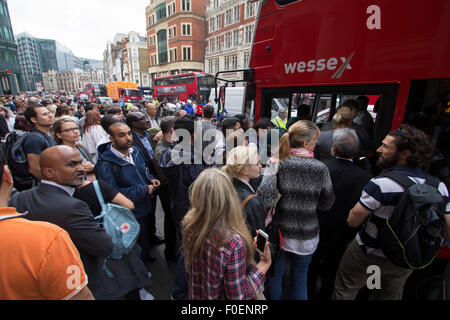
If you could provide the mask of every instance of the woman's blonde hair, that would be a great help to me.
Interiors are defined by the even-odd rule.
[[[333,118],[334,124],[334,129],[341,128],[349,127],[352,123],[356,117],[358,113],[358,110],[350,106],[346,106],[344,105],[339,108]]]
[[[205,246],[208,241],[218,249],[229,244],[229,243],[237,233],[246,243],[247,255],[246,260],[248,265],[254,264],[254,254],[253,241],[242,211],[241,204],[231,181],[224,172],[218,169],[208,169],[203,171],[191,187],[190,191],[191,209],[186,215],[182,222],[182,235],[183,247],[185,254],[185,265],[187,270],[191,270],[195,260],[199,264],[203,263],[203,255]]]
[[[249,167],[250,165],[254,164],[258,164],[258,149],[254,146],[240,146],[231,150],[231,151],[228,155],[226,162],[226,166],[224,166],[222,170],[231,178],[233,177],[242,176]]]
[[[303,148],[305,143],[317,139],[320,135],[320,130],[317,125],[316,125],[310,121],[302,120],[297,122],[291,126],[288,133],[284,134],[280,141],[279,150],[279,156],[281,161],[283,161],[291,156],[291,148]]]

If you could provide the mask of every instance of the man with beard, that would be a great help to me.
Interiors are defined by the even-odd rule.
[[[33,221],[42,221],[52,223],[66,230],[78,250],[89,279],[88,286],[95,298],[97,290],[101,289],[102,282],[106,277],[103,268],[104,259],[111,254],[113,247],[112,239],[106,231],[94,218],[87,204],[73,197],[76,187],[84,183],[82,160],[77,150],[67,146],[57,146],[44,150],[40,156],[40,163],[42,179],[41,183],[38,187],[12,195],[8,206],[15,207],[19,213],[29,212],[24,218]]]
[[[142,258],[144,262],[151,261],[156,261],[150,249],[150,241],[153,236],[154,222],[151,217],[154,216],[152,200],[152,195],[161,184],[150,172],[146,161],[140,149],[133,147],[133,136],[130,128],[122,122],[116,122],[109,127],[109,130],[111,143],[99,146],[98,150],[99,158],[95,168],[96,178],[109,184],[132,201],[135,205],[133,212],[141,227],[141,231],[139,235],[138,242],[142,249]]]
[[[347,249],[342,259],[336,278],[333,298],[337,300],[350,300],[355,299],[360,289],[365,286],[371,274],[367,272],[370,266],[377,266],[381,272],[380,287],[372,293],[371,299],[398,300],[402,298],[403,288],[407,279],[411,274],[413,270],[400,267],[390,262],[381,250],[379,234],[377,226],[389,219],[402,196],[404,189],[401,185],[391,179],[381,175],[371,180],[364,189],[359,202],[350,212],[347,221],[348,226],[355,228],[364,225],[354,241]],[[420,130],[404,125],[398,130],[391,131],[383,141],[381,147],[376,151],[381,155],[376,165],[385,170],[384,174],[395,172],[405,176],[414,182],[424,184],[427,176],[421,168],[431,159],[431,144],[428,137]],[[438,189],[446,203],[446,224],[445,235],[448,242],[450,238],[450,208],[448,191],[444,183],[440,183]]]

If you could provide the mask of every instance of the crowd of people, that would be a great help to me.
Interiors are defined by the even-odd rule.
[[[153,276],[147,271],[147,264],[156,261],[154,246],[165,244],[164,259],[177,265],[171,299],[212,300],[255,300],[263,293],[268,300],[354,299],[367,282],[367,267],[374,265],[382,267],[382,288],[375,291],[372,299],[401,299],[403,288],[412,270],[397,266],[388,259],[380,247],[379,223],[391,216],[405,189],[399,184],[383,176],[382,172],[397,172],[420,184],[427,180],[426,170],[441,180],[438,189],[445,206],[443,237],[450,242],[449,173],[425,132],[415,122],[388,133],[380,146],[374,143],[374,121],[367,109],[367,97],[346,101],[336,111],[333,120],[320,128],[311,121],[311,108],[307,105],[298,106],[297,117],[288,120],[288,111],[280,109],[275,119],[263,118],[254,123],[244,115],[223,118],[218,123],[213,105],[205,105],[201,118],[195,115],[190,101],[175,110],[153,99],[141,105],[78,103],[61,99],[49,100],[23,95],[0,98],[0,133],[2,140],[0,159],[0,260],[8,262],[0,264],[0,299],[154,299],[147,289]],[[132,251],[120,260],[108,259],[113,249],[112,237],[96,219],[103,211],[96,194],[94,183],[98,183],[105,202],[117,204],[131,210],[140,226],[139,238]],[[157,235],[155,215],[159,198],[164,215],[164,239]],[[271,235],[264,250],[256,250],[256,239],[261,231]],[[287,272],[290,276],[288,289],[282,285]],[[430,165],[432,159],[442,164],[437,166]]]

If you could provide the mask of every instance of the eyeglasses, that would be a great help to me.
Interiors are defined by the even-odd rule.
[[[73,133],[77,131],[79,131],[81,130],[77,127],[73,127],[75,128],[72,128],[60,131],[63,133]]]

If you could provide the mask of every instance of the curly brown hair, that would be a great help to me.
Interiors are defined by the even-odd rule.
[[[432,147],[430,138],[422,131],[408,125],[403,125],[397,130],[391,131],[388,135],[395,138],[395,141],[398,153],[407,150],[411,151],[411,156],[407,160],[408,165],[414,167],[420,166],[421,167],[425,167],[432,158]]]

